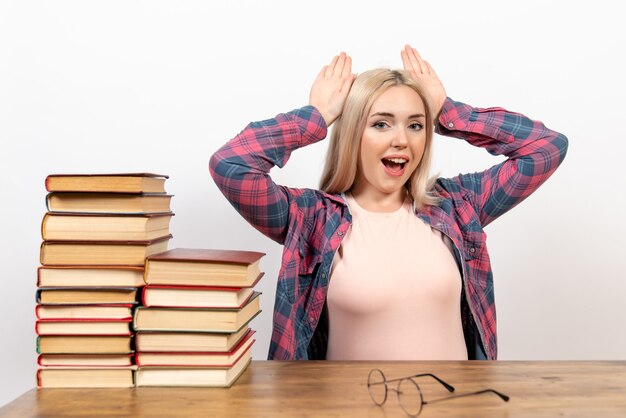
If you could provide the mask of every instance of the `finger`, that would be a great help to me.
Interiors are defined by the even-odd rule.
[[[341,52],[338,59],[335,67],[333,70],[333,75],[339,77],[340,77],[343,71],[345,64],[346,60],[346,56],[345,52]]]
[[[412,70],[408,56],[405,50],[402,50],[401,53],[401,57],[403,64],[404,69],[408,71],[410,71]]]
[[[419,62],[417,59],[416,52],[411,46],[407,45],[405,47],[405,51],[409,65],[410,69],[416,74],[421,74],[422,72]]]
[[[324,77],[325,74],[327,70],[328,66],[329,65],[325,65],[318,74],[316,78],[316,79],[320,79],[320,78]]]
[[[425,61],[426,65],[427,65],[429,74],[436,79],[439,80],[439,79],[435,71],[429,63],[428,61]]]
[[[329,65],[326,67],[325,76],[331,76],[337,63],[339,56],[335,56]]]
[[[351,75],[352,64],[352,60],[350,56],[346,56],[345,64],[342,71],[341,76],[344,79]]]
[[[420,70],[422,74],[426,74],[428,73],[428,69],[426,63],[415,48],[412,48],[416,61],[417,60]]]

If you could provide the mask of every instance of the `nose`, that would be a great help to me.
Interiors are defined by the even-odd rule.
[[[408,143],[407,133],[402,129],[398,129],[394,134],[393,138],[392,139],[391,146],[395,148],[403,148],[407,147]]]

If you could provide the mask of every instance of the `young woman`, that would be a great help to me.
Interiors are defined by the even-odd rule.
[[[209,166],[215,182],[237,211],[262,233],[285,246],[278,280],[269,359],[368,359],[372,360],[473,359],[497,359],[496,321],[492,275],[483,228],[531,194],[556,170],[567,152],[567,138],[536,121],[500,108],[475,108],[449,99],[433,68],[409,45],[401,53],[404,71],[372,70],[355,77],[351,72],[351,59],[343,53],[322,69],[312,87],[308,106],[250,125],[213,155]],[[433,130],[441,135],[460,138],[495,155],[505,155],[509,159],[482,172],[437,179],[428,179]],[[319,190],[291,188],[275,184],[268,174],[273,166],[283,167],[294,150],[324,139],[331,124],[335,123]]]

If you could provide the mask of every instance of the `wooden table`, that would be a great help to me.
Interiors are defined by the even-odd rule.
[[[370,399],[365,385],[370,368],[381,368],[389,379],[424,372],[434,373],[456,387],[456,393],[492,388],[511,396],[507,404],[491,393],[424,406],[421,417],[481,417],[576,416],[583,417],[626,416],[626,361],[612,362],[582,362],[560,361],[535,362],[481,361],[449,362],[340,362],[306,361],[298,362],[254,361],[232,388],[48,389],[33,389],[0,409],[0,417],[218,417],[225,416],[248,417],[405,417],[404,412],[400,409],[395,393],[391,392],[384,407],[375,406]],[[426,400],[446,396],[447,392],[441,387],[431,383],[431,379],[419,378]]]

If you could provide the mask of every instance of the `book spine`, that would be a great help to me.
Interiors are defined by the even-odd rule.
[[[42,354],[41,349],[40,342],[40,338],[38,335],[36,342],[36,351],[38,354]]]
[[[40,264],[45,265],[45,242],[42,242],[40,248]]]
[[[41,224],[41,235],[43,240],[45,241],[46,239],[46,224],[48,220],[49,216],[49,213],[46,213],[43,218]]]
[[[141,293],[141,297],[140,301],[143,306],[149,306],[146,299],[146,292],[149,286],[144,286]]]

